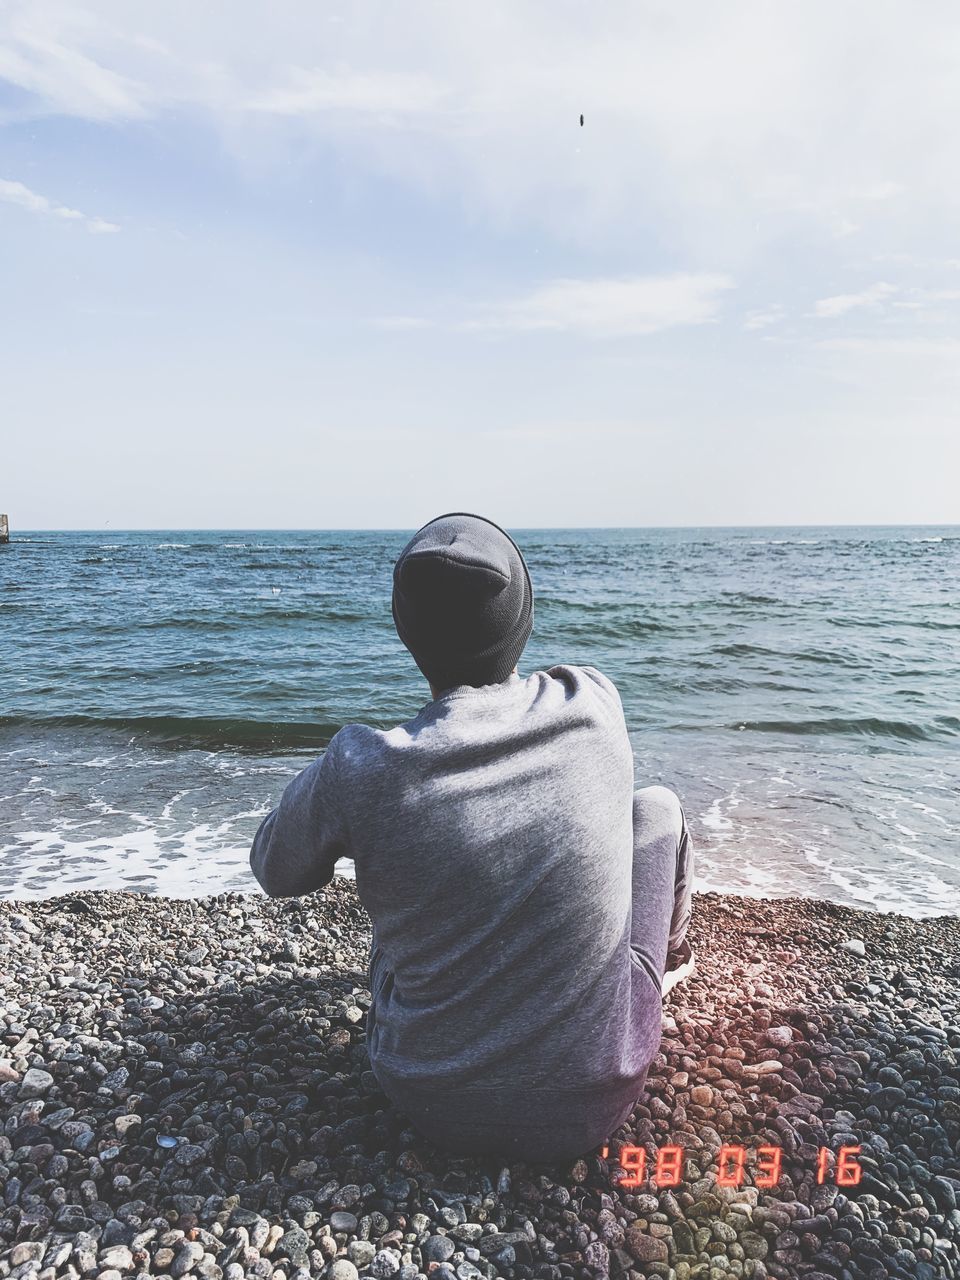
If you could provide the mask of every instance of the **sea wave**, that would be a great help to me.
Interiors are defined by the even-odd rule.
[[[722,725],[723,729],[729,730],[801,735],[843,736],[847,735],[888,737],[910,741],[937,741],[944,737],[960,735],[960,718],[949,716],[938,716],[926,724],[908,721],[896,721],[873,717],[832,717],[791,720],[751,720]],[[677,728],[699,729],[703,727],[692,724],[673,726]]]
[[[227,747],[260,752],[282,749],[294,750],[310,747],[325,748],[342,725],[334,723],[302,721],[274,721],[224,717],[145,716],[101,717],[74,714],[61,716],[0,715],[0,728],[22,728],[52,730],[67,728],[131,733],[143,736],[159,744],[215,750]]]
[[[192,616],[181,614],[151,618],[138,619],[135,623],[124,620],[111,620],[91,625],[88,629],[90,634],[128,636],[138,632],[171,630],[204,633],[216,631],[234,633],[240,628],[247,629],[258,627],[275,628],[279,624],[304,622],[319,624],[328,622],[345,623],[360,622],[369,623],[378,621],[365,614],[345,609],[328,609],[290,608],[280,605],[261,607],[255,610],[235,608],[221,616]]]
[[[742,658],[775,658],[784,663],[807,662],[842,667],[860,667],[865,664],[850,654],[827,650],[794,650],[773,648],[769,646],[741,642],[713,646],[711,652],[727,657]]]
[[[777,605],[785,603],[780,598],[768,595],[737,590],[725,590],[720,591],[724,607],[741,604],[752,605],[758,604],[765,605]]]

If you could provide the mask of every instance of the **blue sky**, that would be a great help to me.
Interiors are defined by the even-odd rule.
[[[0,13],[0,503],[16,527],[416,527],[443,510],[476,510],[508,526],[960,522],[960,142],[960,16],[952,4],[692,3],[282,4],[11,1]]]

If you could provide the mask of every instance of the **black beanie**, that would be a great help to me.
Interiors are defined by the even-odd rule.
[[[402,551],[393,569],[392,611],[397,633],[432,686],[439,691],[465,684],[478,686],[505,682],[515,667],[531,633],[533,622],[533,594],[527,566],[517,546],[506,532],[491,521],[473,514],[460,512],[443,515],[422,526]]]

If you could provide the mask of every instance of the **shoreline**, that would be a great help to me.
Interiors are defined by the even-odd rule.
[[[746,903],[803,903],[832,905],[843,911],[850,911],[857,915],[892,917],[922,924],[960,918],[960,911],[934,912],[923,907],[896,911],[876,904],[865,898],[858,902],[844,902],[835,896],[816,892],[769,894],[760,886],[753,888],[735,884],[726,887],[697,870],[698,896],[707,899],[733,899]],[[20,896],[15,889],[0,890],[0,904],[27,905],[49,902],[80,895],[119,895],[180,903],[206,900],[224,895],[240,899],[259,896],[260,890],[249,868],[249,841],[238,853],[236,865],[224,864],[218,884],[232,873],[242,875],[245,883],[238,883],[218,894],[205,891],[159,892],[150,884],[142,883],[128,887],[72,886],[64,891]],[[353,860],[340,859],[335,868],[335,876],[355,885]],[[177,862],[163,866],[155,872],[165,883],[176,882]],[[197,866],[194,862],[194,871],[184,871],[184,884],[196,883]],[[697,852],[703,860],[703,835]],[[35,873],[50,878],[46,870]]]
[[[158,1277],[371,1280],[584,1280],[729,1276],[960,1277],[960,919],[862,911],[813,898],[764,899],[697,893],[691,930],[699,971],[665,1000],[662,1046],[633,1115],[609,1140],[609,1153],[554,1166],[452,1156],[431,1145],[381,1094],[364,1049],[370,924],[351,879],[340,876],[310,898],[271,900],[256,892],[178,899],[126,891],[89,891],[48,898],[0,901],[0,1277]],[[742,1186],[718,1185],[717,1155],[722,1144],[746,1152]],[[676,1187],[655,1185],[657,1152],[682,1148],[685,1179]],[[835,1152],[857,1145],[858,1186],[837,1187]],[[759,1188],[758,1148],[780,1149],[780,1178],[771,1189]],[[628,1171],[646,1159],[643,1182]]]

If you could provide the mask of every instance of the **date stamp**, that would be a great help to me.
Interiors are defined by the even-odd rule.
[[[783,1148],[773,1145],[763,1145],[751,1150],[740,1144],[724,1144],[717,1154],[715,1180],[718,1186],[736,1188],[747,1184],[762,1189],[775,1188],[783,1175]],[[656,1188],[677,1187],[684,1183],[685,1148],[676,1144],[657,1148],[652,1155],[643,1147],[628,1144],[621,1148],[617,1157],[618,1167],[624,1172],[617,1185],[625,1189],[632,1189],[648,1184]],[[816,1182],[821,1185],[830,1181],[841,1187],[853,1187],[859,1184],[863,1172],[857,1160],[861,1146],[840,1146],[838,1152],[826,1147],[819,1148],[816,1166]],[[610,1159],[609,1144],[601,1149],[601,1158]]]

